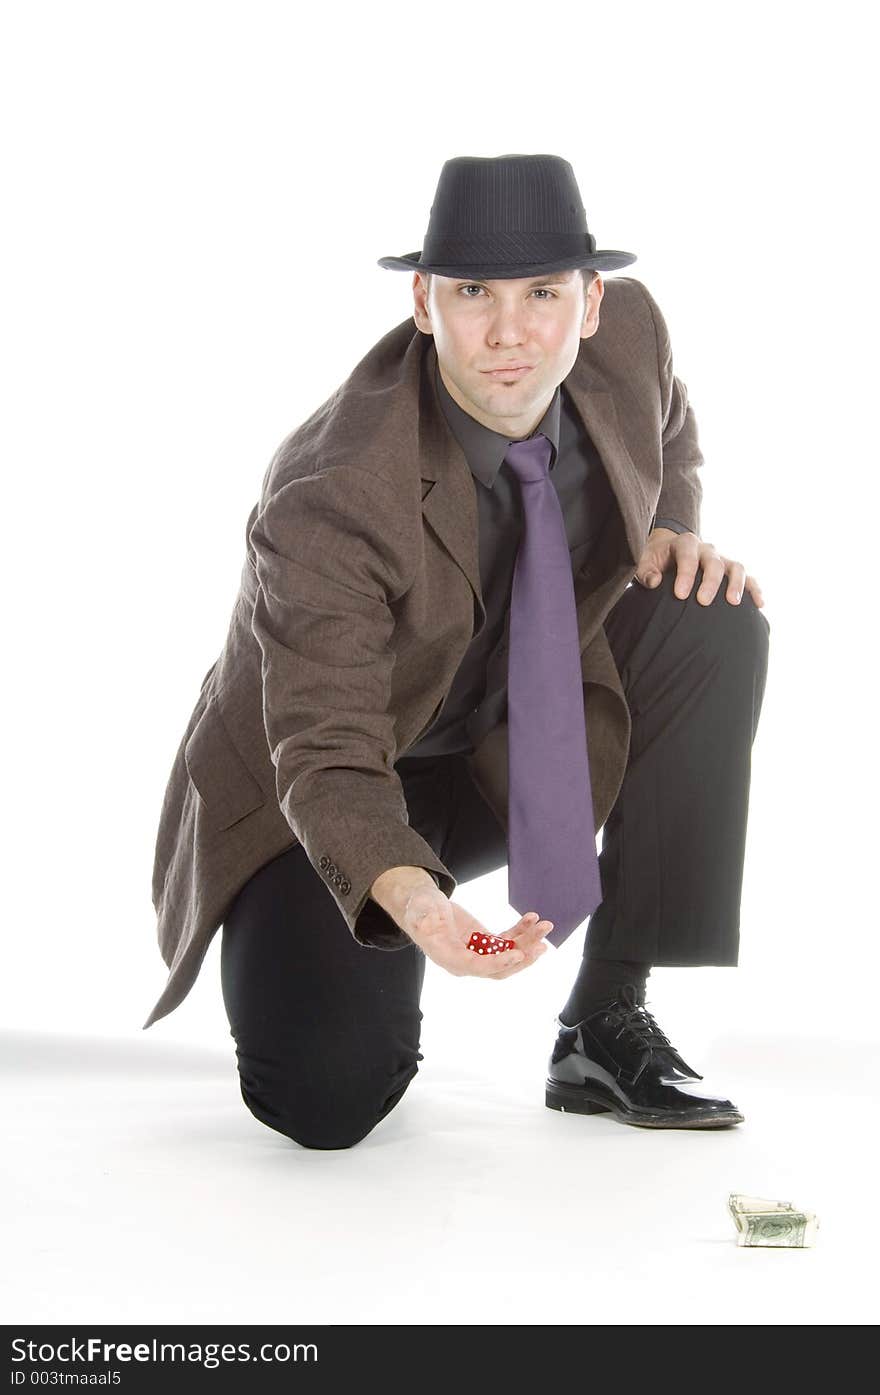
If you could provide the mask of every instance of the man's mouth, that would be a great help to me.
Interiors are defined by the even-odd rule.
[[[503,378],[516,378],[521,377],[532,370],[532,365],[521,365],[519,366],[511,366],[490,370],[484,370],[484,375],[498,379]]]

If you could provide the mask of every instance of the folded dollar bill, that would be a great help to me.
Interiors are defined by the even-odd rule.
[[[739,1194],[729,1194],[728,1207],[737,1227],[737,1244],[741,1246],[755,1246],[801,1248],[814,1245],[819,1222],[813,1213],[799,1209],[791,1202],[752,1197]]]

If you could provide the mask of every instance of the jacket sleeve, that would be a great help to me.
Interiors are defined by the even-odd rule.
[[[698,472],[704,460],[699,444],[697,422],[689,402],[685,383],[675,375],[669,333],[663,316],[647,289],[639,282],[651,311],[656,337],[661,396],[663,478],[652,528],[660,517],[678,520],[689,530],[700,536],[700,512],[702,497],[702,484]]]
[[[258,582],[251,624],[261,651],[263,717],[281,811],[334,899],[357,943],[377,948],[400,949],[413,943],[369,893],[374,879],[393,865],[415,865],[434,873],[444,894],[451,895],[457,883],[426,841],[410,826],[402,782],[395,771],[395,717],[389,709],[394,652],[390,646],[394,623],[392,606],[408,587],[408,565],[417,552],[393,489],[377,475],[359,467],[333,466],[287,482],[264,504],[248,533]]]

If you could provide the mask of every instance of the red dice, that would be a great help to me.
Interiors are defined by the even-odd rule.
[[[508,950],[516,948],[516,942],[512,939],[490,935],[485,935],[474,931],[467,945],[467,949],[480,954],[496,954]]]

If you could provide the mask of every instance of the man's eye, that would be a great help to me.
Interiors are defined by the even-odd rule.
[[[546,296],[550,298],[556,298],[554,292],[542,287],[535,287],[532,293],[535,294],[540,292],[542,296]],[[474,283],[470,283],[461,287],[460,291],[465,292],[472,290],[481,291],[485,288]],[[466,294],[464,298],[476,298]]]

